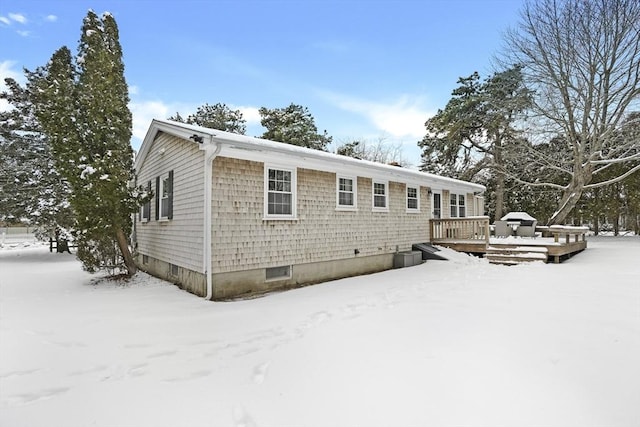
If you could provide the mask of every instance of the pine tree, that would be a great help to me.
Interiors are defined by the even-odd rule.
[[[137,211],[140,201],[140,191],[129,184],[134,181],[133,152],[130,144],[132,121],[128,103],[128,89],[125,81],[122,54],[116,22],[109,13],[99,17],[90,10],[84,20],[75,68],[70,51],[65,46],[56,52],[47,66],[29,75],[37,117],[50,138],[57,168],[72,187],[71,203],[77,220],[75,237],[78,245],[78,255],[85,269],[92,272],[102,268],[112,270],[124,267],[130,275],[137,271],[128,246],[127,236],[131,229],[131,214]]]
[[[246,131],[246,122],[243,118],[241,110],[232,110],[225,104],[217,103],[214,105],[205,104],[198,108],[195,114],[189,115],[185,123],[194,124],[200,126],[244,135]]]
[[[8,89],[0,97],[8,102],[10,109],[0,112],[0,180],[0,212],[4,221],[17,221],[25,219],[36,228],[36,235],[42,238],[57,235],[70,229],[73,224],[73,214],[69,204],[69,186],[54,167],[54,163],[47,137],[42,131],[36,119],[28,91],[22,87],[13,79],[7,78],[5,82]]]
[[[495,177],[495,186],[492,194],[496,218],[500,218],[503,212],[505,187],[505,174],[504,170],[509,150],[517,144],[520,137],[515,125],[529,106],[531,94],[523,85],[521,67],[517,66],[495,73],[482,82],[477,72],[469,76],[458,80],[459,85],[452,93],[452,97],[445,107],[425,123],[427,134],[418,144],[423,150],[421,170],[471,181],[480,172],[487,170]]]
[[[318,134],[314,119],[307,108],[292,103],[287,107],[283,108],[269,109],[262,107],[258,110],[261,116],[261,123],[267,130],[262,136],[262,138],[325,151],[332,140],[325,130],[322,134]]]

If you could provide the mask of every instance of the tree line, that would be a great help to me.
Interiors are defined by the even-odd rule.
[[[425,123],[425,137],[417,143],[421,149],[420,170],[485,184],[490,216],[495,219],[510,210],[526,210],[547,224],[590,223],[598,230],[606,219],[616,231],[622,226],[640,231],[640,4],[635,0],[542,0],[524,4],[519,23],[505,34],[506,49],[496,57],[496,72],[483,78],[477,72],[459,79],[448,103]],[[72,236],[78,246],[78,256],[87,270],[136,271],[128,241],[132,228],[131,217],[152,195],[136,185],[131,140],[132,122],[117,25],[110,13],[99,16],[90,10],[83,22],[76,56],[65,46],[57,50],[46,65],[25,72],[27,82],[24,88],[12,79],[6,79],[7,90],[0,95],[12,108],[0,113],[0,221],[28,219],[46,234],[64,238]],[[259,108],[264,138],[326,151],[333,139],[325,130],[320,133],[307,107],[292,103],[284,108]],[[179,112],[169,119],[241,134],[247,131],[242,113],[221,103],[203,105],[185,118]],[[336,149],[337,154],[386,163],[405,163],[399,145],[388,144],[382,136],[377,141],[347,140]]]

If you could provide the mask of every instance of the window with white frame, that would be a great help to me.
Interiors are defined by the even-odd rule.
[[[151,181],[148,181],[146,187],[146,196],[150,198],[141,206],[140,213],[140,219],[142,222],[146,222],[150,221],[151,217],[151,198],[150,200],[151,192]]]
[[[173,171],[169,171],[169,172],[156,178],[156,194],[155,196],[156,220],[167,220],[173,218]]]
[[[408,212],[415,212],[419,211],[420,207],[419,200],[419,187],[407,186],[406,189],[407,206],[406,207]]]
[[[286,219],[295,218],[296,212],[296,169],[265,166],[265,217],[272,218],[284,218]]]
[[[355,177],[337,176],[337,208],[343,210],[355,210],[357,207],[357,181]]]
[[[465,217],[466,215],[465,200],[465,196],[463,195],[451,193],[450,198],[451,216],[452,218],[459,217]]]
[[[379,182],[373,181],[373,186],[372,190],[373,194],[373,210],[384,211],[388,211],[388,182]]]

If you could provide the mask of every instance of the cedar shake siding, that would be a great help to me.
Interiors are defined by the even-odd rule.
[[[429,223],[431,215],[431,188],[442,195],[442,217],[449,218],[451,210],[449,197],[452,191],[464,199],[465,216],[473,216],[482,186],[401,168],[373,163],[289,145],[169,121],[153,120],[136,161],[137,183],[155,192],[153,199],[136,215],[134,242],[137,262],[141,270],[170,281],[195,294],[217,300],[305,285],[393,268],[394,253],[411,250],[412,244],[429,241]],[[409,202],[407,188],[411,188]]]
[[[342,211],[336,209],[336,173],[297,168],[297,220],[271,220],[263,218],[263,190],[264,164],[256,162],[219,157],[214,161],[213,222],[213,246],[214,262],[213,272],[217,273],[354,258],[356,249],[359,257],[394,253],[397,247],[401,250],[410,249],[413,243],[428,241],[428,218],[429,206],[426,188],[421,188],[422,209],[417,213],[406,213],[406,188],[404,183],[389,182],[389,212],[372,212],[372,179],[357,177],[357,211]]]

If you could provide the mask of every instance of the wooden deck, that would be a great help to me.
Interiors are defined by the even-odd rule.
[[[583,227],[567,227],[561,226],[537,227],[536,231],[542,236],[533,238],[525,237],[494,237],[490,236],[488,217],[471,217],[467,218],[436,219],[431,221],[431,244],[447,247],[462,252],[477,254],[483,256],[500,258],[494,253],[511,253],[514,259],[530,260],[525,254],[537,254],[532,258],[557,263],[569,258],[587,248],[586,235],[587,229]],[[542,259],[540,254],[546,253],[546,259]]]

